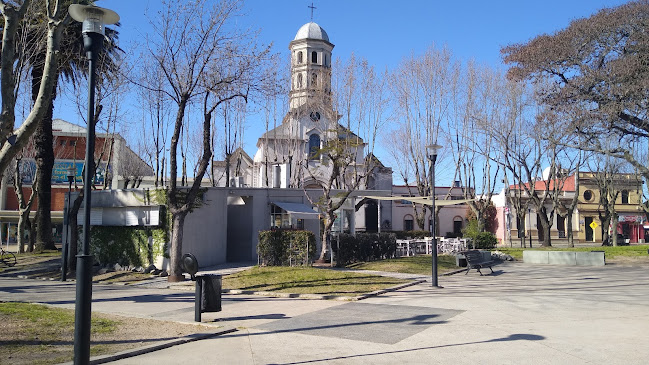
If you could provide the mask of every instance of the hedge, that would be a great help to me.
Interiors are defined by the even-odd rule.
[[[355,262],[363,262],[374,261],[394,257],[396,253],[396,235],[393,233],[356,233],[355,236],[348,234],[339,234],[338,238],[332,237],[332,246],[338,266],[343,266]]]
[[[257,247],[257,251],[262,265],[273,266],[289,266],[306,265],[310,264],[310,260],[315,254],[316,250],[315,237],[313,233],[309,231],[295,230],[279,230],[259,231],[259,243]]]
[[[145,267],[152,264],[156,258],[166,254],[167,231],[163,228],[133,227],[123,227],[93,226],[91,230],[90,245],[91,254],[97,262],[102,265],[118,263],[123,266],[141,266]],[[149,237],[153,238],[151,244],[149,244]]]

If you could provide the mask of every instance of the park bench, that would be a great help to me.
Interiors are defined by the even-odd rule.
[[[482,253],[478,250],[470,250],[463,252],[464,257],[465,256],[467,264],[467,270],[465,276],[471,269],[475,269],[479,272],[482,277],[483,275],[480,269],[487,267],[491,270],[491,273],[493,273],[493,269],[491,267],[495,262],[491,260],[484,261]]]

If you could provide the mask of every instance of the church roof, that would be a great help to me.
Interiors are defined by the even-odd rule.
[[[316,23],[310,22],[301,27],[298,31],[294,39],[294,40],[305,39],[312,39],[323,40],[329,42],[329,38],[325,30],[320,26]]]

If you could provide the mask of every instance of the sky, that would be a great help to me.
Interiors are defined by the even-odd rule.
[[[346,59],[353,53],[366,59],[379,70],[396,68],[405,56],[422,53],[432,45],[449,48],[457,58],[465,62],[470,60],[496,68],[505,69],[501,61],[500,48],[515,43],[523,43],[542,33],[550,34],[568,26],[571,20],[587,17],[605,7],[612,7],[628,2],[617,0],[454,0],[412,0],[398,1],[376,0],[248,0],[244,6],[245,16],[237,19],[241,26],[259,28],[259,42],[273,45],[273,50],[288,61],[289,54],[288,45],[300,27],[311,20],[310,4],[314,3],[313,20],[325,29],[334,45],[333,56]],[[100,0],[95,4],[115,11],[121,16],[120,43],[121,48],[139,47],[150,27],[147,16],[155,16],[155,11],[161,6],[158,0]],[[257,138],[265,131],[261,117],[252,115],[246,122],[244,149],[252,156],[255,152]],[[62,98],[61,104],[56,108],[55,116],[82,125],[82,121],[76,114],[76,108]],[[124,117],[133,119],[133,125],[139,123],[138,111],[131,113],[127,110]],[[375,154],[382,160],[390,159],[384,149],[379,146]],[[136,104],[125,108],[137,110]],[[440,176],[440,184],[448,183]]]

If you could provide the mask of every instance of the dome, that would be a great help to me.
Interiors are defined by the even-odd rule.
[[[294,40],[305,39],[314,39],[323,40],[329,42],[329,38],[325,30],[317,24],[313,22],[311,22],[302,26],[298,31],[294,39]]]

